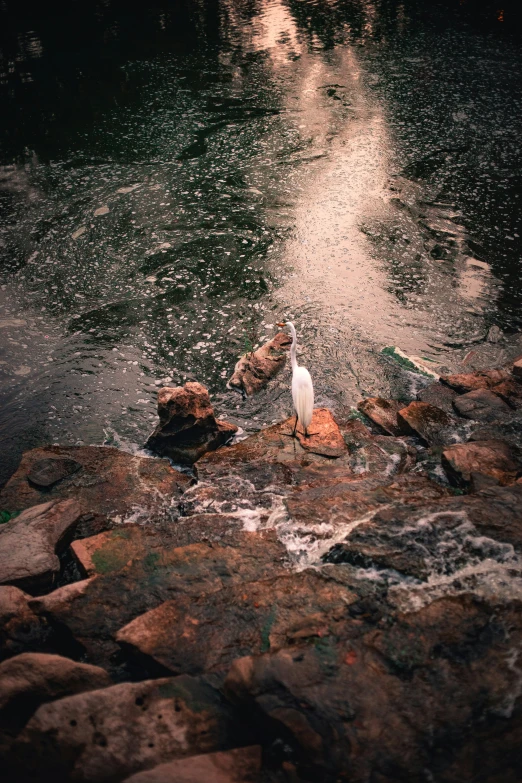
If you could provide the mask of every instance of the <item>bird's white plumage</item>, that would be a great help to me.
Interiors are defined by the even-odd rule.
[[[312,420],[314,401],[314,394],[312,380],[310,375],[307,369],[298,365],[296,357],[297,347],[297,337],[295,328],[293,322],[287,322],[284,325],[288,326],[292,335],[292,343],[290,351],[293,374],[292,379],[292,395],[294,406],[298,420],[307,435],[307,429]]]
[[[295,409],[301,426],[306,430],[310,424],[313,416],[314,394],[311,377],[307,369],[301,366],[297,366],[293,371],[292,384],[292,396]]]

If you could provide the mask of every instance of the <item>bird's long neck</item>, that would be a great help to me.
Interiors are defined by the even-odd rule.
[[[292,322],[288,322],[288,326],[290,330],[292,337],[292,343],[290,351],[291,362],[292,370],[295,370],[297,367],[296,351],[297,345],[297,337],[295,328]]]

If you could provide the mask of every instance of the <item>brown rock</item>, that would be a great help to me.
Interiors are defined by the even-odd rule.
[[[250,746],[242,748],[202,755],[192,756],[186,759],[180,759],[160,765],[150,770],[139,772],[127,779],[124,783],[258,783],[261,766],[261,746]]]
[[[512,412],[511,408],[494,392],[486,389],[477,389],[455,398],[453,404],[457,412],[465,418],[487,422],[491,422],[510,415]]]
[[[235,425],[215,419],[208,392],[200,383],[188,382],[182,387],[164,387],[158,391],[158,412],[160,423],[147,441],[147,447],[163,456],[167,456],[181,464],[194,464],[206,451],[213,451],[231,439],[237,429]]]
[[[136,656],[151,659],[166,672],[177,674],[223,671],[239,656],[277,650],[289,644],[299,645],[338,632],[347,615],[347,607],[358,598],[351,590],[319,573],[310,570],[238,585],[234,585],[208,595],[178,597],[137,618],[118,632],[116,639]]]
[[[38,489],[48,489],[61,480],[72,475],[81,469],[82,465],[74,460],[58,457],[54,458],[38,460],[31,465],[31,469],[27,475],[28,481]]]
[[[94,783],[122,780],[133,773],[177,758],[221,750],[246,743],[242,725],[237,725],[230,709],[216,691],[203,680],[182,676],[135,683],[125,683],[102,689],[74,695],[41,706],[13,744],[6,765],[12,779],[27,781],[53,780]]]
[[[328,457],[339,457],[347,452],[347,448],[338,425],[330,411],[324,407],[319,409],[314,409],[312,420],[309,426],[309,435],[306,437],[299,426],[296,431],[296,436],[305,451]],[[292,436],[295,423],[295,416],[293,422],[293,426],[287,430],[283,430],[283,434]]]
[[[44,703],[76,693],[93,690],[111,685],[111,680],[105,671],[97,667],[76,662],[60,656],[40,653],[24,653],[0,664],[0,730],[5,731],[11,736],[16,736],[39,706]]]
[[[58,627],[68,629],[67,637],[72,639],[88,653],[90,661],[112,671],[114,664],[112,657],[120,649],[114,640],[117,632],[136,617],[156,607],[167,600],[210,593],[236,583],[259,580],[269,572],[274,575],[285,571],[286,551],[272,530],[253,534],[238,530],[234,535],[225,536],[217,543],[201,543],[170,549],[162,533],[146,528],[143,535],[131,534],[125,540],[117,537],[98,541],[101,545],[98,551],[92,546],[90,556],[97,575],[81,582],[72,584],[31,602],[30,607]],[[120,556],[120,546],[125,555]]]
[[[51,501],[25,510],[20,515],[3,525],[0,531],[0,584],[11,584],[32,592],[42,591],[51,587],[60,570],[60,564],[57,553],[63,550],[72,536],[76,525],[81,515],[81,508],[74,499],[64,501]]]
[[[107,520],[119,521],[133,514],[139,509],[145,518],[172,516],[176,510],[175,500],[192,481],[188,476],[172,468],[168,461],[135,456],[111,447],[84,446],[75,447],[48,446],[25,452],[19,467],[7,484],[0,492],[0,506],[15,509],[23,509],[47,500],[74,497],[81,507],[82,514],[101,517],[105,522],[102,527],[107,527]],[[42,491],[29,484],[28,479],[35,465],[44,460],[58,460],[70,460],[82,465],[81,470],[67,476],[49,489]]]
[[[404,406],[400,403],[396,401],[377,397],[378,398],[368,398],[361,401],[357,404],[358,409],[374,423],[390,435],[399,435],[403,434],[397,420],[397,414]]]
[[[439,445],[445,442],[446,438],[444,434],[444,429],[450,427],[454,424],[454,420],[444,411],[428,403],[415,401],[399,411],[397,415],[398,421],[404,432],[409,433],[413,433],[419,436],[430,445]]]
[[[492,369],[492,370],[473,372],[475,373],[449,375],[440,377],[440,381],[462,394],[478,389],[490,389],[494,386],[509,379],[510,375],[507,370],[499,369]]]
[[[49,647],[52,633],[45,620],[36,616],[29,607],[28,603],[30,596],[14,586],[0,586],[0,661],[27,650],[41,650]]]
[[[512,367],[512,373],[516,378],[521,379],[522,379],[522,358],[518,358],[514,363]]]
[[[235,388],[241,390],[248,396],[256,393],[266,386],[271,379],[276,376],[285,365],[286,357],[292,341],[291,337],[283,332],[279,332],[269,341],[256,351],[248,353],[242,356],[235,366],[234,372],[227,384],[229,388]]]
[[[513,639],[522,637],[517,606],[493,607],[466,594],[435,601],[417,612],[394,615],[392,622],[373,625],[364,618],[353,624],[351,637],[340,640],[331,635],[303,649],[287,648],[276,653],[240,659],[233,663],[226,681],[226,693],[248,711],[259,709],[299,750],[300,764],[307,780],[348,780],[352,783],[365,783],[369,780],[389,781],[391,769],[393,780],[422,782],[426,769],[444,769],[444,781],[479,780],[515,782],[522,730],[522,715],[512,696],[517,674],[509,667],[509,650],[513,649]]]
[[[492,387],[492,391],[499,396],[514,409],[522,409],[522,386],[520,382],[511,378]]]
[[[453,408],[452,403],[458,393],[449,387],[439,382],[434,382],[417,393],[417,400],[428,403],[444,411],[449,414],[453,414]]]
[[[487,441],[471,441],[467,443],[452,445],[445,449],[442,455],[442,465],[451,481],[458,486],[466,486],[471,480],[471,473],[482,473],[493,477],[502,485],[513,484],[522,472],[522,464],[511,447],[502,440],[489,440]]]

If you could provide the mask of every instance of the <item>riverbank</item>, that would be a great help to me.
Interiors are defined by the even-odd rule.
[[[243,440],[205,453],[191,470],[176,470],[168,461],[127,454],[111,447],[46,447],[30,450],[0,495],[0,511],[17,514],[0,527],[0,627],[1,653],[0,720],[7,781],[248,781],[426,781],[519,781],[522,730],[521,673],[517,660],[522,634],[522,360],[505,367],[445,377],[424,387],[410,404],[376,398],[360,401],[358,414],[344,419],[323,408],[315,410],[310,439],[291,437],[293,421],[286,420]]]

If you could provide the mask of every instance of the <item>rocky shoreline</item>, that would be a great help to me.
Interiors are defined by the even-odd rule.
[[[168,460],[128,454],[109,447],[44,447],[29,451],[0,495],[0,509],[9,520],[0,526],[0,739],[5,781],[244,782],[249,781],[383,783],[394,781],[519,783],[522,773],[522,665],[519,659],[522,632],[522,356],[506,367],[443,377],[422,389],[411,403],[376,398],[361,400],[357,416],[335,418],[327,408],[315,409],[310,438],[291,438],[291,419],[226,446],[237,428],[215,419],[206,390],[198,384],[159,391],[159,425],[149,442],[158,452],[195,468],[178,471]]]

